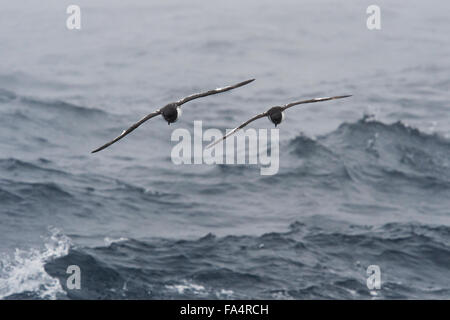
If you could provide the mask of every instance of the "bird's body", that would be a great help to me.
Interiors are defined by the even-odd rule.
[[[284,120],[284,114],[283,110],[281,106],[276,106],[271,108],[267,111],[267,115],[269,119],[273,124],[274,122],[275,127],[279,124]]]
[[[176,122],[181,115],[181,108],[175,103],[171,103],[160,109],[163,117],[168,123],[169,125],[172,123]]]

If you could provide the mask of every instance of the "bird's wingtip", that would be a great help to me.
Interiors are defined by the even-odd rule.
[[[257,79],[254,78],[241,82],[241,85],[245,85],[250,83],[256,80]]]
[[[218,140],[214,141],[208,144],[205,148],[205,150],[209,149],[220,142],[222,140]]]
[[[354,96],[352,95],[343,95],[334,97],[336,99],[340,99]]]

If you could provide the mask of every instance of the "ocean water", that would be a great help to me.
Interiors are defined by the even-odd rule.
[[[368,1],[187,1],[44,1],[1,1],[0,21],[0,299],[449,299],[450,295],[450,29],[448,1],[377,1],[381,9],[381,30],[369,31],[366,26]],[[173,165],[170,155],[175,143],[169,140],[174,129],[185,128],[192,132],[195,120],[202,120],[204,128],[229,129],[271,106],[302,99],[353,93],[351,98],[290,109],[280,128],[280,169],[275,176],[262,176],[257,165]],[[182,118],[170,127],[160,118],[153,119],[112,147],[93,155],[89,151],[105,143],[147,113],[189,94],[250,79],[257,80],[243,88],[187,103]],[[66,29],[66,7],[72,3],[81,6],[81,30]],[[381,289],[368,290],[366,283],[368,265],[380,266]],[[73,264],[81,269],[81,290],[68,289],[66,269]],[[251,124],[250,128],[273,128],[264,118]]]

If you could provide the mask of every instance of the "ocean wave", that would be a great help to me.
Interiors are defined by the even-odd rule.
[[[228,294],[233,298],[257,298],[274,299],[286,297],[298,299],[311,298],[325,299],[348,298],[372,299],[375,294],[379,297],[404,298],[409,294],[432,298],[443,298],[450,288],[450,281],[444,280],[450,261],[450,228],[412,223],[393,223],[377,226],[361,226],[353,225],[339,231],[332,231],[297,222],[292,224],[287,232],[280,233],[276,232],[255,236],[231,236],[219,237],[209,234],[196,240],[174,240],[154,238],[145,240],[125,239],[110,242],[104,247],[71,249],[68,255],[47,262],[46,271],[63,282],[67,265],[74,264],[79,265],[85,278],[81,290],[71,291],[64,288],[69,298],[137,298],[141,299],[188,298],[199,298],[216,299]],[[383,273],[383,289],[376,294],[366,287],[366,268],[373,264],[379,265]],[[422,268],[415,273],[409,272],[411,264],[421,264]],[[424,280],[432,285],[428,288],[421,287]]]
[[[23,198],[14,193],[4,190],[0,188],[0,200],[3,204],[7,204],[9,203],[14,204],[18,202],[23,200]]]
[[[378,141],[381,147],[391,145],[397,145],[404,148],[413,146],[422,147],[423,150],[433,150],[439,153],[442,147],[445,153],[450,152],[450,140],[435,133],[433,134],[425,133],[416,128],[411,127],[400,121],[390,124],[386,124],[382,122],[375,120],[370,116],[364,116],[363,118],[353,123],[342,123],[335,131],[315,139],[302,135],[298,136],[289,142],[289,146],[297,152],[299,156],[303,156],[320,152],[331,155],[335,155],[337,151],[342,151],[356,149],[364,151],[370,151]],[[338,152],[342,154],[345,152]]]
[[[104,111],[99,109],[82,106],[60,100],[55,100],[45,99],[33,97],[23,96],[19,95],[12,91],[0,88],[0,103],[4,103],[9,102],[15,100],[23,104],[35,107],[45,108],[49,108],[55,111],[69,113],[73,116],[81,116],[86,117],[98,115],[104,115],[107,113]]]
[[[44,267],[47,262],[53,259],[61,257],[68,253],[71,242],[69,238],[63,234],[58,229],[50,228],[50,237],[46,240],[44,249],[16,250],[13,256],[3,257],[0,261],[0,299],[54,299],[64,297],[65,293],[60,284],[59,280],[51,276],[45,271]]]
[[[383,181],[414,183],[421,188],[426,189],[442,190],[450,188],[450,140],[436,134],[428,134],[399,122],[387,124],[366,117],[354,123],[345,123],[339,126],[338,129],[326,135],[313,139],[303,135],[299,135],[288,143],[291,155],[302,159],[300,167],[295,167],[295,175],[291,170],[283,175],[287,177],[312,176],[319,178],[322,173],[326,177],[344,181],[360,182],[373,186]]]
[[[25,104],[30,105],[46,108],[50,108],[59,112],[66,112],[76,116],[89,117],[100,115],[106,115],[105,111],[99,109],[76,105],[74,104],[59,100],[44,100],[35,98],[25,97],[21,97],[21,102]]]
[[[41,202],[44,198],[47,202],[50,198],[52,201],[56,201],[64,199],[72,198],[72,195],[61,186],[55,183],[51,182],[19,182],[15,181],[13,182],[9,182],[8,188],[15,191],[15,193],[21,196],[21,197],[29,199],[33,198]]]
[[[25,161],[14,158],[4,158],[0,160],[0,170],[9,172],[26,173],[26,174],[39,172],[42,173],[58,175],[67,175],[69,174],[63,171],[38,165],[29,161]],[[42,158],[36,161],[42,165],[48,165],[52,163],[49,160]]]
[[[17,95],[13,92],[12,91],[0,88],[0,103],[4,103],[8,102],[17,98]]]

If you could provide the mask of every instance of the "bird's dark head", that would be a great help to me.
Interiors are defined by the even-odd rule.
[[[284,112],[283,112],[281,107],[277,106],[275,107],[273,107],[267,111],[268,117],[273,124],[274,122],[275,127],[283,121],[284,117]]]
[[[168,124],[176,122],[178,120],[182,113],[181,108],[175,103],[171,103],[162,108],[161,111],[163,117],[168,123]]]

